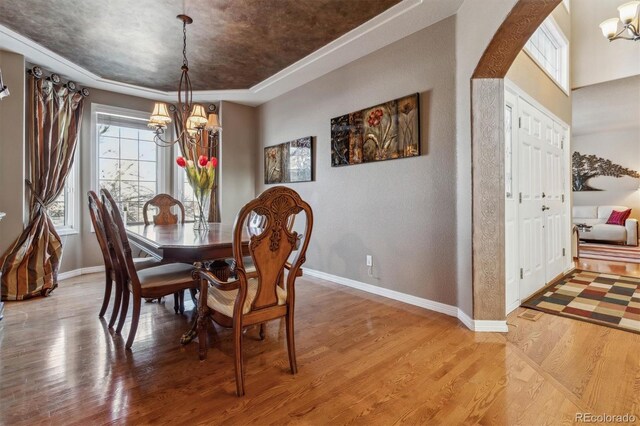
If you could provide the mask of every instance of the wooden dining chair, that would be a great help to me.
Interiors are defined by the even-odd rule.
[[[268,190],[242,208],[236,218],[233,234],[233,253],[237,266],[237,278],[226,282],[205,269],[194,270],[194,277],[200,278],[200,296],[198,306],[199,359],[205,359],[207,351],[207,334],[206,327],[209,317],[222,326],[232,328],[234,342],[236,386],[238,397],[245,394],[242,346],[243,328],[280,318],[285,318],[289,361],[292,374],[297,372],[294,337],[295,281],[304,262],[313,224],[313,216],[311,208],[294,190],[279,186]],[[265,216],[266,220],[261,232],[250,236],[249,251],[256,269],[254,273],[246,272],[242,250],[242,239],[246,221],[251,212]],[[306,220],[301,240],[298,233],[288,229],[289,217],[304,213]],[[299,241],[302,241],[292,262],[288,262]],[[279,285],[284,277],[284,287]]]
[[[178,200],[172,197],[171,195],[162,193],[155,196],[144,204],[143,209],[144,225],[149,225],[152,223],[156,225],[167,225],[181,223],[185,223],[185,209],[183,204]],[[154,207],[158,208],[158,213],[153,216],[152,220],[149,219],[148,211],[149,207]],[[179,219],[177,214],[175,214],[170,210],[175,206],[177,206],[182,216]]]
[[[188,264],[176,263],[165,264],[137,271],[133,261],[131,249],[123,222],[117,204],[108,191],[103,189],[102,191],[104,209],[105,227],[113,246],[118,267],[123,278],[122,304],[120,316],[122,322],[127,314],[130,292],[133,298],[133,311],[131,325],[125,348],[130,349],[134,340],[138,325],[142,299],[154,299],[188,289],[195,289],[198,285],[197,280],[192,277],[193,266]]]
[[[120,307],[122,291],[122,282],[117,275],[116,270],[113,265],[115,253],[112,246],[109,242],[106,234],[103,205],[96,193],[90,190],[87,194],[90,216],[103,259],[105,270],[105,291],[101,308],[99,312],[99,318],[103,317],[108,307],[111,298],[112,288],[115,282],[116,288],[113,305],[108,325],[110,329],[114,325],[118,315]],[[144,259],[136,264],[136,269],[141,270],[150,267],[159,265],[155,259]]]
[[[143,217],[145,225],[149,225],[153,223],[155,225],[171,225],[179,223],[184,223],[186,215],[184,205],[178,200],[168,194],[162,193],[155,196],[144,204],[143,209]],[[174,312],[184,314],[184,290],[174,294]],[[158,209],[158,213],[154,215],[150,220],[149,216],[149,207],[154,207]],[[180,217],[172,212],[172,207],[177,207],[181,213]],[[192,293],[193,302],[196,303],[194,294]]]
[[[246,222],[248,235],[250,236],[261,233],[266,223],[267,218],[253,211],[249,215],[249,216]],[[253,273],[256,269],[251,256],[243,256],[245,272]],[[230,272],[233,277],[237,276],[235,272],[236,264],[235,259],[224,259],[230,266],[231,271]],[[287,228],[291,233],[295,222],[295,215],[291,215],[287,221]],[[299,241],[296,247],[296,250],[299,246]],[[301,234],[298,238],[302,238]]]

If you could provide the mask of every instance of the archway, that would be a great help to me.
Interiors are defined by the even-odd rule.
[[[504,77],[518,54],[532,34],[562,0],[519,0],[499,28],[483,54],[475,70],[471,81],[472,187],[472,222],[473,316],[475,320],[505,320],[505,254],[504,231],[505,227],[504,206]]]

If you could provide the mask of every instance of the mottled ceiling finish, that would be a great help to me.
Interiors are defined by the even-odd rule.
[[[400,2],[396,0],[196,0],[183,2],[167,0],[0,0],[0,23],[46,47],[73,62],[104,78],[140,86],[167,91],[176,90],[182,62],[182,23],[174,17],[183,12],[191,16],[195,22],[187,27],[189,67],[194,90],[246,89],[262,81]]]

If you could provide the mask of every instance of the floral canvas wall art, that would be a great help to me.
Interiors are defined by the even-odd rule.
[[[411,95],[331,119],[331,165],[335,167],[339,166],[356,164],[416,156],[420,156],[419,94]]]
[[[286,183],[305,182],[313,180],[312,141],[312,137],[305,137],[277,145],[264,148],[264,162],[265,184]]]
[[[275,183],[279,183],[283,182],[282,177],[283,177],[282,170],[282,144],[274,146],[266,147],[264,151],[265,161],[264,174],[265,172],[265,183],[268,184]]]

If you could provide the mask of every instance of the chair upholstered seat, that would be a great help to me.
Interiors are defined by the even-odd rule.
[[[233,311],[236,298],[239,290],[222,291],[212,286],[209,286],[207,294],[207,303],[208,307],[228,317],[233,318]],[[258,288],[258,281],[257,277],[252,279],[248,280],[247,295],[243,309],[243,314],[248,313],[256,296]],[[286,302],[287,292],[279,286],[276,286],[277,300],[277,305],[284,305]]]
[[[154,287],[192,281],[192,277],[191,274],[194,268],[191,264],[175,263],[173,264],[166,264],[145,269],[138,272],[138,276],[140,283],[142,289],[149,287]]]
[[[133,259],[136,270],[139,271],[152,267],[161,265],[161,263],[157,260],[151,257],[148,257],[144,258],[135,258]]]

